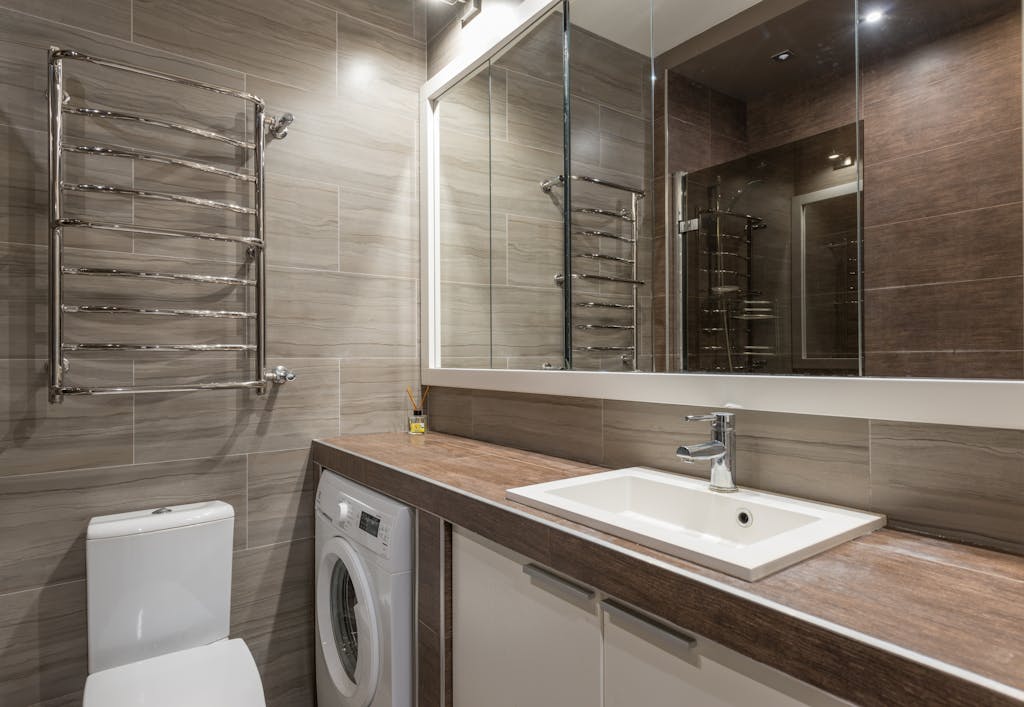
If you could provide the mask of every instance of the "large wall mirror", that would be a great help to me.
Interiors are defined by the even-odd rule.
[[[482,370],[638,372],[766,377],[1024,380],[1024,221],[1022,217],[1021,0],[727,0],[711,3],[670,0],[574,0],[548,3],[483,61],[431,99],[438,132],[434,175],[439,195],[432,228],[439,252],[432,315],[438,341],[430,368]]]
[[[1021,0],[964,0],[960,2],[836,0],[735,0],[718,3],[575,0],[555,6],[439,98],[440,366],[454,368],[527,369],[1000,379],[1024,378],[1024,289],[1022,285]]]

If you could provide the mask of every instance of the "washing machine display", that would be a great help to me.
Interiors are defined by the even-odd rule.
[[[410,707],[413,703],[413,540],[412,509],[326,470],[322,474],[316,497],[316,614],[317,686],[319,707]]]

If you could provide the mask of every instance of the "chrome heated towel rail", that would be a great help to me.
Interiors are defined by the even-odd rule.
[[[638,254],[640,215],[639,202],[645,195],[644,191],[600,178],[573,174],[569,179],[628,193],[630,199],[629,208],[613,209],[586,207],[573,207],[570,212],[609,219],[629,224],[629,235],[621,235],[607,230],[592,228],[572,228],[572,235],[581,237],[598,244],[603,240],[629,244],[629,254],[624,257],[600,252],[599,245],[585,252],[573,253],[573,257],[580,260],[629,267],[629,276],[571,272],[571,280],[601,282],[631,286],[631,304],[592,299],[590,295],[585,301],[574,301],[566,309],[565,315],[569,337],[567,344],[573,352],[590,353],[618,353],[625,364],[637,370],[639,366],[639,343],[640,315],[638,288],[646,283],[639,279]],[[632,335],[629,345],[600,344],[574,345],[574,332],[612,334],[625,332]],[[621,323],[577,323],[576,308],[583,310],[604,310],[614,312],[626,312],[632,317]],[[560,176],[541,182],[541,189],[546,193],[565,183],[565,176]],[[555,277],[556,284],[564,284],[564,274],[558,273]],[[573,287],[570,299],[576,294]],[[568,361],[573,357],[566,355]]]
[[[267,116],[265,103],[256,95],[54,47],[49,52],[48,106],[49,110],[49,332],[48,349],[49,401],[60,402],[65,395],[95,395],[237,389],[251,389],[262,395],[270,385],[292,380],[296,375],[282,366],[267,368],[267,335],[265,229],[265,153],[267,137],[283,139],[294,117],[287,113],[275,120]],[[200,126],[120,111],[72,105],[65,86],[64,68],[67,61],[83,62],[134,75],[235,98],[252,105],[254,116],[251,139],[242,139]],[[136,237],[222,241],[246,246],[251,276],[235,277],[66,265],[64,257],[64,230],[68,228],[96,230]],[[253,355],[247,373],[232,381],[148,386],[71,386],[64,380],[69,367],[64,353],[81,351],[190,352],[240,352]],[[65,179],[65,157],[66,153],[150,162],[225,177],[252,185],[252,205],[123,186],[70,182]],[[252,323],[251,343],[181,343],[173,344],[66,341],[63,315],[73,314],[235,319]],[[63,299],[65,276],[149,279],[244,288],[251,292],[252,311],[246,310],[66,303]],[[166,201],[199,208],[223,210],[251,217],[251,234],[237,235],[81,218],[65,212],[65,192],[116,194],[136,199]],[[251,153],[253,168],[251,174],[173,155],[133,147],[92,145],[68,140],[63,119],[70,114],[92,120],[129,122],[220,142]]]

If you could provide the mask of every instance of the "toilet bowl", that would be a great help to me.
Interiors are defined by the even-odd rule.
[[[229,639],[231,574],[234,510],[229,504],[216,501],[92,518],[87,531],[87,570],[89,673],[84,692],[83,707],[265,707],[262,683],[252,654],[242,639]]]

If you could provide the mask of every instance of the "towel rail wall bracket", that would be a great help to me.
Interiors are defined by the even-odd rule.
[[[48,58],[49,169],[48,352],[47,367],[49,402],[62,403],[64,396],[191,392],[205,390],[252,390],[261,395],[271,387],[295,380],[296,373],[281,365],[271,368],[267,366],[266,241],[266,176],[265,153],[267,140],[285,139],[295,116],[287,112],[276,118],[267,115],[265,102],[253,94],[52,46]],[[251,136],[235,137],[205,127],[121,111],[72,105],[72,97],[65,92],[65,61],[81,62],[241,100],[252,109]],[[98,230],[133,237],[211,240],[246,245],[248,275],[240,277],[136,271],[107,267],[80,267],[65,263],[65,233],[67,229]],[[235,380],[158,385],[70,385],[66,378],[71,366],[64,353],[88,350],[118,352],[237,352],[245,354],[246,371]],[[147,161],[217,175],[251,185],[252,206],[173,193],[104,184],[83,184],[65,180],[65,155],[82,154],[106,158]],[[178,343],[174,344],[66,341],[64,321],[65,314],[97,316],[147,315],[153,319],[182,317],[197,320],[213,318],[236,319],[245,322],[247,343]],[[244,310],[202,309],[186,306],[126,306],[122,304],[64,302],[64,278],[82,276],[166,280],[186,287],[194,284],[244,288],[250,304]],[[227,210],[251,219],[251,232],[240,235],[174,229],[143,223],[118,223],[66,214],[65,193],[69,191],[120,195],[135,199],[155,199],[196,207]],[[64,119],[69,115],[92,121],[118,121],[224,143],[244,151],[243,165],[236,170],[179,156],[127,146],[85,145],[66,141]],[[251,164],[251,174],[246,173],[245,163]]]

